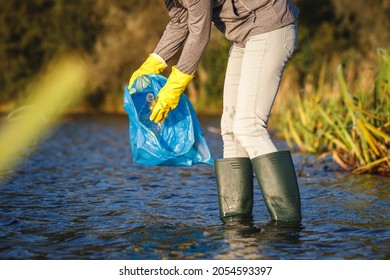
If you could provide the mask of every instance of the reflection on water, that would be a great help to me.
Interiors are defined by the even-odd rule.
[[[271,223],[257,186],[255,190],[255,205],[252,219],[220,221],[219,216],[213,166],[199,165],[191,167],[152,167],[133,164],[131,160],[127,128],[128,122],[125,116],[77,116],[66,119],[9,179],[0,184],[0,259],[390,259],[389,193],[390,179],[368,175],[358,176],[334,172],[324,172],[322,166],[306,167],[299,180],[301,189],[303,220],[301,225]],[[218,119],[210,118],[201,120],[206,138],[214,157],[221,157],[221,137],[215,132],[218,127]],[[294,153],[294,159],[297,169],[308,155]]]

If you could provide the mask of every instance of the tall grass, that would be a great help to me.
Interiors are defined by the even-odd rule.
[[[332,155],[333,160],[339,164],[343,169],[358,173],[377,173],[390,176],[390,49],[379,49],[378,54],[378,63],[376,69],[360,72],[355,85],[349,84],[346,79],[354,69],[350,68],[343,69],[341,65],[337,66],[334,78],[337,83],[337,88],[325,83],[326,70],[327,66],[323,65],[318,82],[311,91],[307,90],[296,96],[278,104],[278,108],[275,112],[273,118],[277,120],[272,123],[273,127],[287,142],[291,149],[295,147],[304,152],[319,153],[323,155]]]

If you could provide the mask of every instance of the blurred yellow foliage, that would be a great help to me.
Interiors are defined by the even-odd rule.
[[[29,88],[26,102],[20,107],[9,114],[7,119],[1,127],[0,134],[0,178],[6,173],[12,170],[23,158],[29,148],[39,142],[44,136],[58,121],[63,114],[84,95],[88,77],[87,65],[81,57],[73,55],[69,55],[55,60],[48,68],[47,73],[38,78]]]

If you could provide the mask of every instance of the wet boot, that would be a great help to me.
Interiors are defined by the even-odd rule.
[[[219,205],[220,215],[221,219],[232,217],[251,218],[253,205],[253,171],[251,162],[249,158],[239,157],[241,158],[227,158],[215,160],[215,167],[217,183]]]
[[[290,151],[278,151],[273,153],[263,155],[252,159],[252,165],[258,181],[259,186],[267,208],[273,221],[296,222],[301,222],[301,210],[300,195],[295,171]]]

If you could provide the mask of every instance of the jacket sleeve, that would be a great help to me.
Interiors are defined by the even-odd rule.
[[[167,5],[170,19],[166,29],[154,52],[161,56],[164,60],[168,60],[182,47],[183,49],[177,64],[177,68],[181,71],[187,74],[194,74],[209,40],[211,32],[212,10],[213,1],[207,0],[188,0],[184,3],[188,2],[187,7],[180,5]]]

